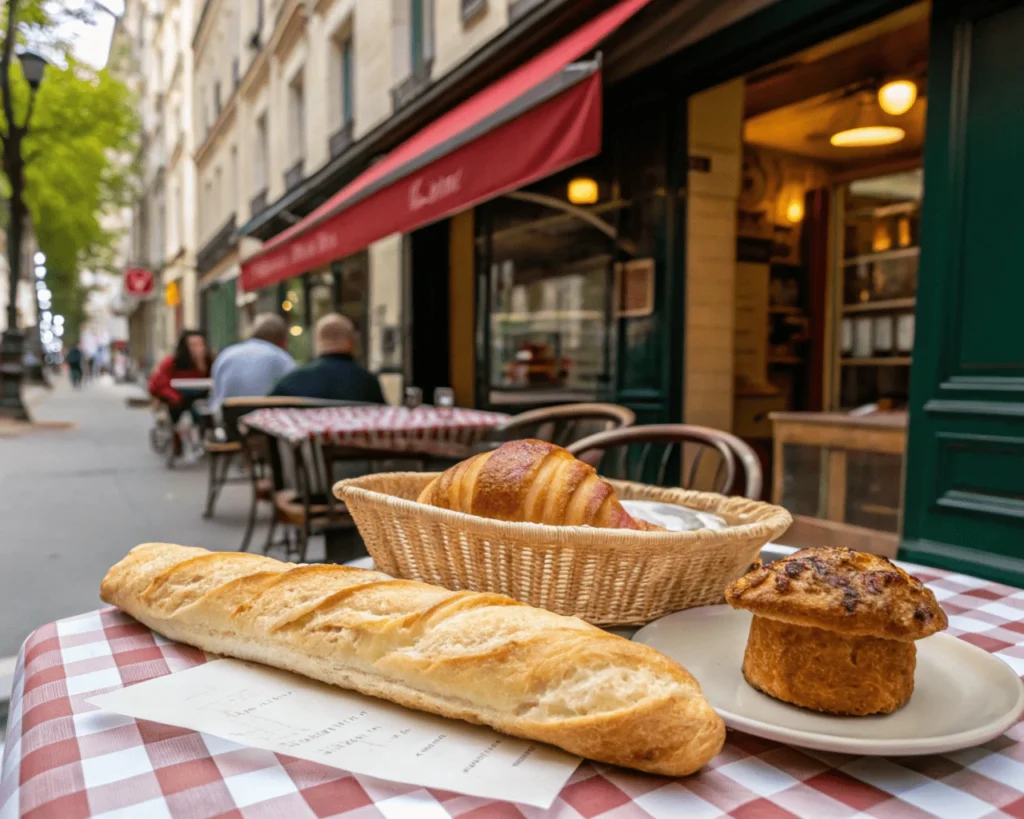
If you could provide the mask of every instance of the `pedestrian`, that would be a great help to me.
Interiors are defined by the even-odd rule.
[[[76,389],[81,387],[83,376],[83,354],[77,344],[72,345],[65,357],[65,361],[67,364],[72,387]]]
[[[278,314],[264,313],[255,318],[252,331],[248,340],[228,347],[219,354],[212,368],[213,387],[211,399],[211,408],[217,410],[226,398],[267,396],[280,379],[295,369],[295,361],[287,351],[288,331],[286,322]]]
[[[176,379],[201,379],[209,377],[212,357],[202,333],[196,330],[182,330],[174,353],[165,357],[158,365],[150,377],[148,385],[149,393],[155,398],[166,403],[175,429],[174,444],[176,455],[181,452],[181,440],[176,427],[183,414],[187,411],[191,414],[194,425],[198,430],[201,420],[194,403],[205,394],[201,391],[180,391],[173,388],[171,382]]]
[[[354,327],[349,319],[333,312],[321,318],[316,325],[315,342],[318,358],[312,362],[296,369],[279,381],[271,394],[275,396],[283,396],[355,401],[378,404],[384,404],[385,400],[377,378],[353,360],[354,340]]]

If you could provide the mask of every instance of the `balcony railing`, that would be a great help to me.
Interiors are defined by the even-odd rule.
[[[353,142],[353,121],[349,120],[338,129],[335,133],[330,136],[329,145],[330,155],[332,159],[343,153]]]
[[[268,202],[268,190],[265,188],[254,196],[251,201],[251,216],[255,217],[267,208]]]
[[[393,110],[397,111],[419,96],[432,83],[432,72],[433,58],[429,58],[417,65],[406,79],[391,90]]]
[[[290,190],[300,184],[304,177],[304,160],[300,159],[291,167],[285,171],[284,177],[285,189]]]
[[[196,269],[201,274],[207,272],[230,250],[236,239],[236,218],[234,213],[228,218],[197,254],[196,259]]]

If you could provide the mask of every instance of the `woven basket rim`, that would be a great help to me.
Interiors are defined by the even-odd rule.
[[[767,542],[783,534],[792,523],[792,516],[784,508],[760,501],[677,488],[670,489],[627,481],[608,480],[616,489],[667,492],[677,497],[677,504],[712,512],[732,519],[755,516],[753,520],[730,525],[725,529],[705,529],[658,532],[502,521],[429,506],[375,489],[368,489],[362,484],[405,480],[422,481],[424,485],[442,473],[394,472],[368,475],[339,481],[333,487],[334,495],[341,501],[356,500],[385,504],[397,512],[405,512],[471,533],[487,536],[526,537],[534,541],[548,539],[552,547],[585,539],[588,547],[603,550],[630,550],[661,546],[695,544],[712,540],[717,542],[762,539]]]

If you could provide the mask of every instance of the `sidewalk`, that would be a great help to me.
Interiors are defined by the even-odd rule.
[[[0,662],[16,652],[28,633],[43,623],[99,607],[98,588],[104,573],[132,547],[146,541],[168,541],[225,550],[238,549],[247,517],[250,488],[244,482],[224,487],[213,521],[201,519],[208,468],[205,462],[169,471],[149,448],[147,434],[152,418],[146,410],[126,408],[126,396],[139,394],[140,387],[97,383],[75,392],[61,378],[52,391],[41,390],[28,395],[37,421],[70,421],[75,427],[68,429],[38,429],[8,438],[0,437]],[[262,544],[263,527],[255,533],[254,545]]]

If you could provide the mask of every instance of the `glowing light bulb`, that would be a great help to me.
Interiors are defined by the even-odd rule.
[[[918,90],[916,85],[912,80],[901,79],[886,83],[879,89],[878,96],[879,105],[886,113],[897,116],[906,113],[914,104],[918,95]]]

